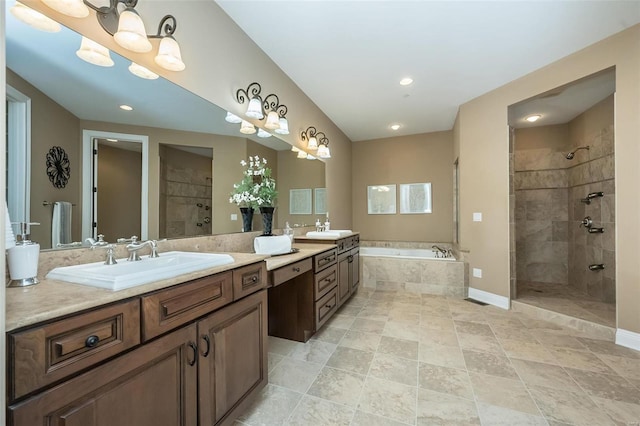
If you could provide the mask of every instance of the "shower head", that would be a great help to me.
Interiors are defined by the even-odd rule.
[[[571,152],[570,152],[564,157],[568,160],[570,160],[574,158],[575,157],[575,153],[580,150],[583,149],[589,150],[590,148],[590,146],[583,146],[577,148]]]

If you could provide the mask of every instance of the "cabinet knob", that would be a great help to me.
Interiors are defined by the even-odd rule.
[[[298,273],[299,271],[300,273],[300,269],[299,267],[296,267],[292,268],[294,272]]]
[[[334,306],[330,304],[326,304],[325,307],[330,309],[331,308]]]
[[[251,280],[253,281],[251,282],[255,282],[254,283],[258,281],[258,277],[254,275]]]
[[[95,335],[90,335],[85,341],[85,345],[87,348],[91,348],[96,347],[100,340],[99,337]]]

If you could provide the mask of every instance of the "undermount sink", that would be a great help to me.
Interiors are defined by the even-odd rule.
[[[139,261],[127,261],[127,259],[118,259],[118,264],[108,265],[100,262],[62,267],[58,267],[52,270],[46,275],[46,279],[52,279],[114,290],[120,290],[137,286],[164,279],[174,278],[180,275],[214,267],[234,263],[234,258],[227,254],[188,252],[173,251],[160,254],[157,258],[144,257]]]
[[[323,239],[331,239],[340,238],[347,235],[349,235],[353,232],[350,230],[334,230],[332,229],[328,231],[311,231],[306,233],[306,237],[310,238]]]

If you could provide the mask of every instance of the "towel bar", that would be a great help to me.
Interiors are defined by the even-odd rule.
[[[42,205],[45,206],[53,205],[57,202],[51,202],[44,200],[46,201],[43,201]],[[76,204],[74,203],[72,203],[72,206],[76,206]]]

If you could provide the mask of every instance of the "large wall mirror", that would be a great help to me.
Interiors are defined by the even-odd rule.
[[[146,238],[171,238],[239,232],[243,229],[238,207],[228,202],[232,185],[243,177],[240,161],[253,154],[266,158],[273,171],[280,195],[276,211],[275,226],[311,224],[316,216],[289,216],[288,195],[291,189],[324,187],[324,162],[297,159],[289,144],[275,137],[261,138],[239,134],[239,125],[226,122],[224,110],[164,79],[148,80],[135,76],[128,71],[130,61],[111,52],[114,67],[100,67],[84,62],[75,55],[82,41],[80,35],[66,28],[57,33],[47,33],[36,30],[18,21],[6,12],[6,47],[9,136],[18,140],[17,146],[27,149],[14,153],[8,140],[8,165],[9,181],[8,208],[13,222],[28,220],[42,224],[31,229],[32,239],[40,243],[43,249],[52,248],[52,221],[55,202],[65,201],[71,204],[71,242],[83,242],[87,236],[102,233],[109,242],[135,234]],[[69,177],[64,186],[53,186],[47,174],[46,157],[54,146],[64,151],[69,167]],[[254,230],[261,229],[260,216],[255,215]],[[86,155],[97,144],[97,158]],[[132,111],[124,111],[118,107],[124,104],[134,107]],[[97,197],[90,189],[95,182]]]

